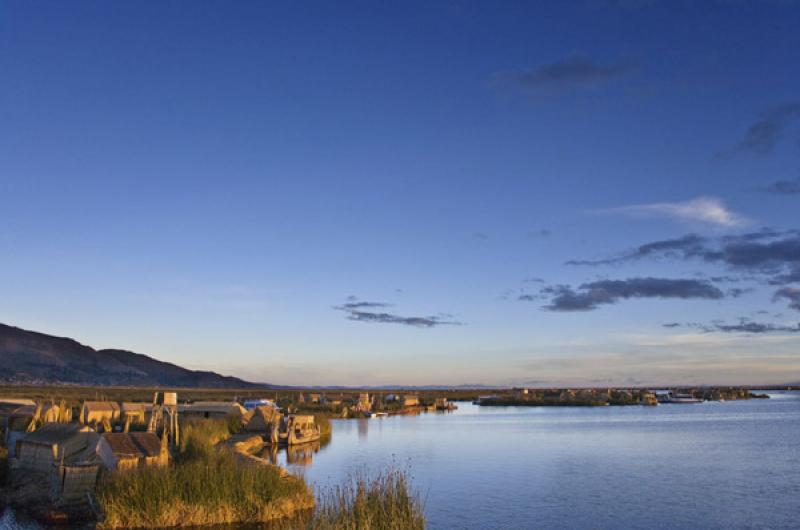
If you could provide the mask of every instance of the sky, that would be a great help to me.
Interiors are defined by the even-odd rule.
[[[36,1],[9,0],[0,10],[0,323],[76,339],[95,348],[124,348],[196,369],[209,369],[259,382],[298,385],[571,385],[764,384],[800,381],[800,31],[800,1],[751,1],[402,2]]]

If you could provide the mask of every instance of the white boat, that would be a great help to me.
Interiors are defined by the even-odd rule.
[[[695,404],[704,402],[702,398],[697,398],[690,394],[674,394],[670,391],[659,393],[658,392],[657,397],[659,403],[676,404]]]

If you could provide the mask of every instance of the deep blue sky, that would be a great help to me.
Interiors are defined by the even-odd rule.
[[[586,2],[425,2],[388,5],[372,2],[5,2],[0,9],[0,301],[0,322],[74,338],[96,347],[123,347],[192,367],[285,384],[550,384],[761,383],[800,380],[800,234],[800,146],[800,2]],[[637,246],[667,240],[652,251]],[[592,264],[566,264],[571,260],[606,261]]]

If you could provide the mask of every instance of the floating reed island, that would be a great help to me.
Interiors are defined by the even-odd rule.
[[[636,405],[653,406],[661,404],[679,404],[700,403],[706,401],[723,401],[768,398],[767,394],[756,394],[745,388],[733,387],[704,387],[700,388],[678,388],[655,391],[641,388],[623,389],[614,388],[560,389],[535,389],[521,388],[494,394],[476,397],[473,403],[482,406],[630,406]]]
[[[264,399],[257,403],[221,402],[178,403],[176,393],[159,393],[151,403],[88,401],[75,405],[0,398],[0,422],[3,443],[0,447],[0,506],[9,505],[45,523],[94,522],[99,529],[130,528],[158,528],[237,523],[286,523],[286,528],[424,528],[421,504],[411,493],[403,473],[393,473],[371,480],[361,480],[343,485],[335,496],[326,496],[321,504],[305,481],[258,455],[267,446],[303,447],[331,436],[330,422],[322,416],[318,423],[314,415],[291,413]]]

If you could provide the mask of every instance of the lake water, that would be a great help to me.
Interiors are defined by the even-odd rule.
[[[329,487],[356,473],[376,473],[389,467],[408,470],[424,501],[429,529],[627,528],[660,529],[800,528],[800,393],[771,393],[772,399],[650,407],[566,408],[478,407],[462,402],[456,412],[334,422],[334,436],[329,444],[296,454],[279,453],[278,460],[292,471],[302,473],[319,488]]]

